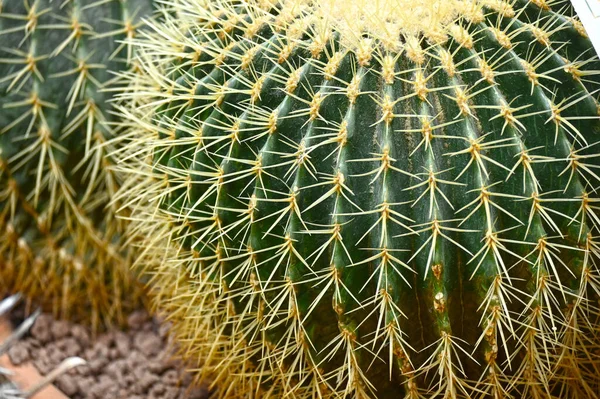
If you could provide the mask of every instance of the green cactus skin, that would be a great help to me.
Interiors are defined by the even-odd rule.
[[[137,42],[141,73],[129,75],[131,83],[122,96],[129,141],[120,155],[120,170],[128,177],[120,195],[132,208],[133,231],[147,236],[141,261],[153,277],[154,304],[171,322],[186,359],[199,362],[198,378],[212,378],[222,397],[376,398],[597,398],[600,391],[600,307],[598,177],[600,61],[568,1],[536,0],[338,2],[289,0],[275,1],[213,1],[204,6],[197,0],[178,0],[181,18],[167,20]],[[426,18],[446,4],[451,6],[431,25]],[[411,12],[422,17],[398,23]],[[368,14],[377,5],[384,11]]]
[[[0,4],[0,290],[25,293],[28,298],[43,303],[59,316],[91,320],[94,329],[123,320],[126,312],[139,305],[141,291],[128,271],[132,255],[121,250],[124,225],[115,216],[116,204],[110,202],[118,187],[117,176],[110,170],[111,160],[106,155],[112,151],[110,140],[115,136],[114,119],[109,102],[113,94],[104,90],[116,79],[113,72],[129,68],[132,48],[125,41],[134,37],[143,17],[152,13],[152,0],[4,0]]]

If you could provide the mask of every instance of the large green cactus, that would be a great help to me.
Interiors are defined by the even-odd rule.
[[[113,72],[129,68],[132,48],[126,41],[133,38],[143,16],[148,16],[152,10],[152,0],[11,0],[0,2],[0,289],[24,292],[27,296],[45,304],[64,317],[90,317],[96,327],[120,319],[124,310],[138,305],[140,291],[129,274],[129,254],[121,252],[123,222],[115,219],[114,211],[118,204],[110,202],[119,184],[110,167],[111,140],[115,134],[109,101],[112,94],[105,89],[116,78]]]
[[[121,154],[122,171],[130,177],[121,194],[133,208],[134,232],[146,235],[143,261],[154,278],[155,304],[168,317],[188,359],[197,360],[203,374],[220,384],[222,397],[306,397],[590,398],[600,393],[600,307],[598,178],[600,62],[567,1],[528,0],[313,0],[215,1],[203,8],[198,0],[177,0],[181,18],[168,19],[138,41],[140,74],[130,75],[131,87],[122,95],[130,142]]]

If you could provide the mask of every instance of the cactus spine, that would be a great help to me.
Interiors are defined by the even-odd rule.
[[[110,72],[129,68],[132,47],[124,42],[134,36],[142,18],[152,11],[152,0],[13,0],[0,2],[0,176],[0,289],[19,292],[44,303],[60,316],[91,319],[95,329],[120,319],[123,311],[138,304],[140,291],[129,274],[129,255],[120,251],[124,222],[116,220],[112,198],[118,187],[117,177],[110,169],[111,142],[115,132],[108,102],[112,94],[103,91],[116,76]]]
[[[128,75],[132,85],[121,95],[130,141],[119,157],[128,180],[120,194],[133,206],[133,231],[146,235],[143,260],[154,279],[155,304],[173,323],[184,353],[221,387],[221,397],[456,398],[598,398],[600,362],[598,167],[600,64],[590,42],[567,1],[536,0],[226,1],[179,0],[180,17],[154,26],[154,32],[137,40],[141,73]]]

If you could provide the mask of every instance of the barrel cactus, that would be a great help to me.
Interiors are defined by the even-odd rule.
[[[90,319],[95,328],[120,320],[124,311],[137,305],[141,294],[129,272],[130,254],[121,251],[123,222],[115,218],[116,205],[112,200],[118,186],[118,180],[111,168],[112,138],[117,134],[109,101],[113,94],[106,89],[116,80],[113,71],[131,68],[132,48],[126,41],[134,37],[143,17],[151,14],[153,5],[151,0],[9,0],[0,3],[0,291],[21,292],[44,303],[59,316]]]
[[[600,130],[600,61],[568,1],[534,0],[214,0],[176,0],[181,17],[166,20],[135,41],[140,67],[138,73],[124,74],[132,83],[120,96],[129,142],[119,154],[119,169],[128,177],[119,197],[132,207],[132,232],[146,236],[140,261],[151,275],[155,306],[170,320],[184,356],[199,366],[198,378],[211,378],[222,397],[373,398],[592,398],[600,393],[600,306],[598,177]]]

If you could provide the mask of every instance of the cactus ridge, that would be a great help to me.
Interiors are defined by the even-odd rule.
[[[393,8],[412,6],[404,1],[343,2],[286,0],[273,1],[179,0],[171,4],[179,13],[136,40],[140,70],[122,75],[131,82],[120,98],[129,142],[119,154],[121,170],[128,177],[120,196],[132,209],[132,230],[147,237],[141,258],[153,280],[155,306],[171,320],[185,356],[201,365],[199,378],[210,377],[219,385],[221,397],[535,398],[596,398],[600,389],[600,307],[598,176],[600,61],[568,1],[485,0],[452,2],[455,11],[422,25],[401,18],[412,15]],[[434,11],[442,1],[414,1],[414,6]]]
[[[114,216],[116,205],[109,204],[118,188],[118,178],[110,168],[112,162],[109,157],[115,132],[108,102],[112,94],[104,90],[116,79],[112,71],[127,68],[132,55],[126,40],[133,37],[140,24],[140,17],[152,11],[151,0],[11,0],[0,2],[0,174],[0,290],[25,293],[29,297],[48,304],[59,316],[91,319],[95,328],[122,318],[121,309],[136,306],[139,290],[129,275],[128,254],[120,251],[124,223]]]

